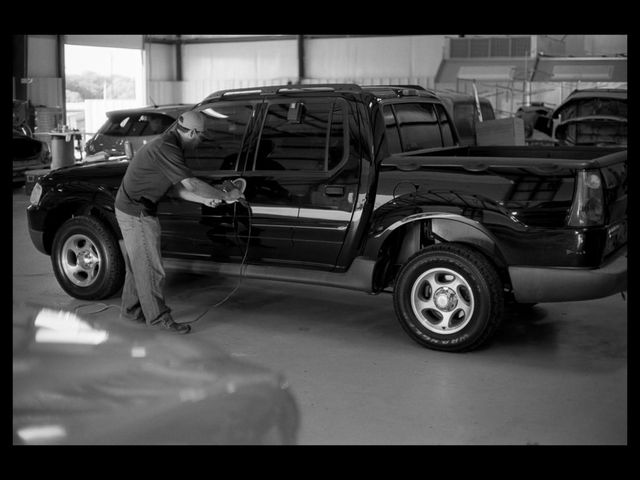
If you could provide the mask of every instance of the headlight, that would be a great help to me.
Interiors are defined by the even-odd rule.
[[[31,193],[30,198],[30,204],[32,205],[36,205],[38,204],[42,194],[42,189],[41,184],[37,182],[34,186]]]

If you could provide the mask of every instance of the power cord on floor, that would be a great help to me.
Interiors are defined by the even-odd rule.
[[[246,260],[248,255],[252,226],[252,211],[250,205],[245,201],[234,202],[234,219],[236,216],[236,205],[239,203],[247,209],[248,215],[248,231],[245,250],[240,267],[240,278],[236,286],[227,296],[217,303],[204,311],[193,320],[185,322],[181,322],[179,323],[190,324],[198,321],[211,310],[218,307],[226,302],[230,298],[231,298],[240,287],[244,277],[244,269],[246,272]],[[240,245],[237,225],[234,230],[237,245]]]
[[[83,312],[86,314],[96,314],[101,312],[110,308],[115,308],[121,311],[121,308],[117,305],[112,305],[100,303],[96,304],[94,303],[90,303],[92,304],[86,304],[80,305],[74,308],[74,313],[76,313],[81,309],[85,307],[92,306],[101,306],[103,307],[95,311],[87,312]]]

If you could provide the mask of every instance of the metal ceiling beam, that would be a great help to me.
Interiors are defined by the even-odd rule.
[[[228,36],[195,38],[185,38],[179,34],[175,37],[182,37],[181,39],[175,38],[155,38],[151,35],[146,35],[144,39],[144,43],[173,44],[193,44],[224,43],[252,42],[261,41],[288,40],[297,40],[300,35],[240,35],[236,36],[232,35]],[[305,39],[351,38],[384,37],[388,37],[409,36],[407,35],[398,34],[376,35],[372,34],[352,35],[344,35],[332,34],[330,35],[303,35]]]

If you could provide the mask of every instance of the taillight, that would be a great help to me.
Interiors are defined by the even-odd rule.
[[[595,170],[579,171],[576,178],[577,185],[576,186],[574,199],[569,217],[568,225],[574,227],[580,227],[602,225],[604,221],[603,190],[602,181],[599,171]]]

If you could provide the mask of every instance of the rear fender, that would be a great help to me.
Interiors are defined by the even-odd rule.
[[[425,212],[409,216],[394,223],[384,230],[370,238],[368,256],[373,254],[373,248],[378,254],[373,276],[373,291],[380,291],[392,282],[399,267],[407,262],[410,257],[427,246],[437,243],[445,243],[454,242],[465,245],[481,252],[496,266],[504,281],[508,283],[507,272],[507,264],[493,236],[484,226],[477,222],[460,215],[430,212]]]

